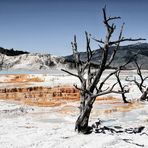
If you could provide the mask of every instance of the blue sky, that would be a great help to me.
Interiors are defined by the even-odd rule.
[[[123,21],[125,24],[124,36],[136,38],[141,37],[148,39],[148,21],[147,17],[148,13],[148,0],[84,0],[0,0],[0,46],[6,48],[13,48],[19,50],[23,50],[31,52],[48,53],[59,55],[64,55],[71,54],[71,44],[70,44],[73,39],[73,35],[77,34],[78,46],[81,51],[85,50],[85,38],[84,34],[85,30],[92,34],[95,38],[104,38],[105,30],[102,21],[102,9],[106,3],[107,7],[107,13],[112,16],[120,16],[123,18],[117,22],[118,27],[120,27]],[[92,47],[97,49],[97,45],[92,41]],[[113,38],[115,38],[119,30],[118,29]]]

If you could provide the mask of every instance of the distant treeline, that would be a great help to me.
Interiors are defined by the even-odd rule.
[[[8,56],[15,56],[23,54],[29,54],[29,52],[24,51],[14,50],[13,48],[11,49],[5,49],[1,47],[0,48],[0,53],[4,54]]]

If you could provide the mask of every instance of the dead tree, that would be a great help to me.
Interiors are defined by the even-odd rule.
[[[103,11],[103,18],[104,18],[103,22],[105,26],[106,30],[106,36],[103,42],[102,38],[101,40],[95,38],[91,38],[91,36],[86,32],[85,31],[86,41],[86,47],[87,59],[85,62],[81,60],[77,45],[76,36],[74,36],[74,41],[70,44],[72,44],[73,55],[75,64],[76,64],[76,68],[77,74],[71,72],[63,69],[61,70],[73,76],[77,77],[80,81],[81,86],[79,86],[75,85],[76,88],[80,90],[80,114],[77,120],[75,125],[75,129],[79,132],[85,133],[89,132],[90,129],[88,125],[89,119],[90,114],[94,103],[96,99],[96,97],[110,93],[118,93],[122,94],[126,92],[119,91],[115,91],[114,88],[115,86],[118,82],[114,84],[110,87],[106,89],[103,88],[103,87],[105,83],[108,79],[119,71],[131,61],[129,61],[125,64],[120,66],[107,76],[106,77],[105,79],[101,81],[102,76],[104,71],[110,66],[115,57],[116,53],[119,49],[120,43],[127,41],[135,41],[144,40],[141,38],[136,39],[128,38],[124,38],[123,35],[122,36],[124,24],[122,26],[117,40],[111,42],[111,38],[113,34],[116,29],[116,25],[114,23],[110,23],[115,20],[120,19],[120,17],[108,17],[106,14],[106,9],[104,6]],[[102,49],[102,56],[101,61],[99,58],[98,61],[99,65],[95,72],[92,66],[92,58],[94,53],[91,49],[90,44],[91,39],[95,40],[98,43],[102,45],[102,46],[99,45],[101,51]],[[111,51],[111,55],[109,54],[109,50],[113,50]],[[87,77],[85,77],[85,74],[87,74]],[[115,48],[110,48],[112,46]],[[118,74],[117,77],[119,76]]]
[[[137,68],[137,75],[139,76],[140,80],[137,80],[135,76],[134,79],[130,80],[127,76],[126,79],[126,81],[132,82],[136,83],[135,84],[138,88],[142,94],[140,98],[141,101],[148,100],[148,86],[147,86],[143,83],[147,80],[145,79],[148,79],[148,76],[144,77],[143,76],[141,71],[142,65],[143,64],[139,65],[138,64],[136,60],[134,60],[134,62]]]
[[[125,92],[125,93],[124,93],[120,94],[122,95],[123,102],[126,103],[130,103],[126,100],[126,96],[125,96],[126,90],[124,89],[126,86],[127,85],[123,86],[122,84],[119,76],[120,72],[120,69],[116,74],[115,72],[116,79],[117,77],[117,81],[121,90],[121,92]]]

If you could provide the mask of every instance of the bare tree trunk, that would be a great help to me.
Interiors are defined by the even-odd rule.
[[[125,92],[124,87],[122,85],[121,81],[119,77],[120,71],[118,71],[115,75],[116,77],[121,90],[121,92]],[[125,103],[129,103],[126,99],[125,93],[120,94],[122,95],[123,102]]]
[[[79,117],[78,117],[76,122],[75,125],[75,129],[76,131],[81,132],[85,134],[91,131],[90,130],[90,129],[88,125],[89,119],[90,114],[92,109],[92,103],[89,103],[88,100],[89,100],[91,99],[90,96],[84,96],[86,97],[82,99],[85,100],[87,100],[87,101],[88,102],[84,101],[86,102],[84,106],[83,104],[83,108],[80,109],[80,113]],[[80,107],[82,107],[81,105]]]
[[[80,115],[83,111],[85,106],[85,101],[86,97],[85,99],[85,93],[81,91],[80,92]]]
[[[148,99],[147,94],[148,96],[148,87],[143,93],[141,97],[140,96],[140,101],[146,101],[144,100]]]

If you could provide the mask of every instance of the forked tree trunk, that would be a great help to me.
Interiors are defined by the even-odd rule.
[[[87,133],[91,131],[88,125],[89,119],[93,104],[97,96],[103,95],[114,92],[118,93],[120,92],[113,91],[114,86],[118,83],[113,84],[111,88],[104,90],[101,89],[104,84],[109,78],[109,77],[118,72],[116,71],[120,70],[120,68],[124,67],[129,63],[130,63],[131,59],[126,63],[125,64],[120,66],[121,67],[117,70],[115,70],[113,74],[111,72],[101,83],[100,79],[102,78],[103,73],[111,64],[114,60],[116,53],[118,50],[121,42],[129,41],[133,41],[146,40],[141,38],[137,39],[127,38],[123,38],[122,34],[124,23],[121,28],[118,39],[119,40],[111,41],[111,38],[116,28],[116,26],[114,23],[110,23],[111,19],[112,20],[120,19],[120,17],[108,17],[106,14],[106,7],[104,7],[103,10],[103,14],[104,20],[103,20],[105,27],[107,31],[106,36],[104,42],[101,38],[101,40],[95,39],[93,38],[96,42],[103,45],[102,47],[99,45],[102,52],[101,58],[101,62],[99,59],[98,67],[99,68],[94,71],[96,72],[93,72],[93,65],[92,67],[93,62],[92,59],[95,52],[92,51],[90,45],[90,36],[86,31],[86,42],[87,44],[86,49],[87,55],[87,59],[84,63],[81,58],[80,54],[78,51],[76,36],[74,36],[74,41],[70,44],[72,44],[73,55],[76,66],[77,74],[62,69],[62,72],[63,71],[73,76],[77,77],[80,81],[81,85],[79,89],[76,84],[77,89],[81,91],[80,106],[80,114],[76,122],[75,126],[75,130],[79,131],[77,132]],[[122,95],[124,102],[127,103],[126,98],[124,95]],[[86,79],[85,76],[86,72],[88,73],[88,77]],[[124,89],[121,84],[122,89],[124,94]],[[111,55],[109,55],[109,52],[111,52]],[[114,47],[115,48],[111,48],[109,47]]]

